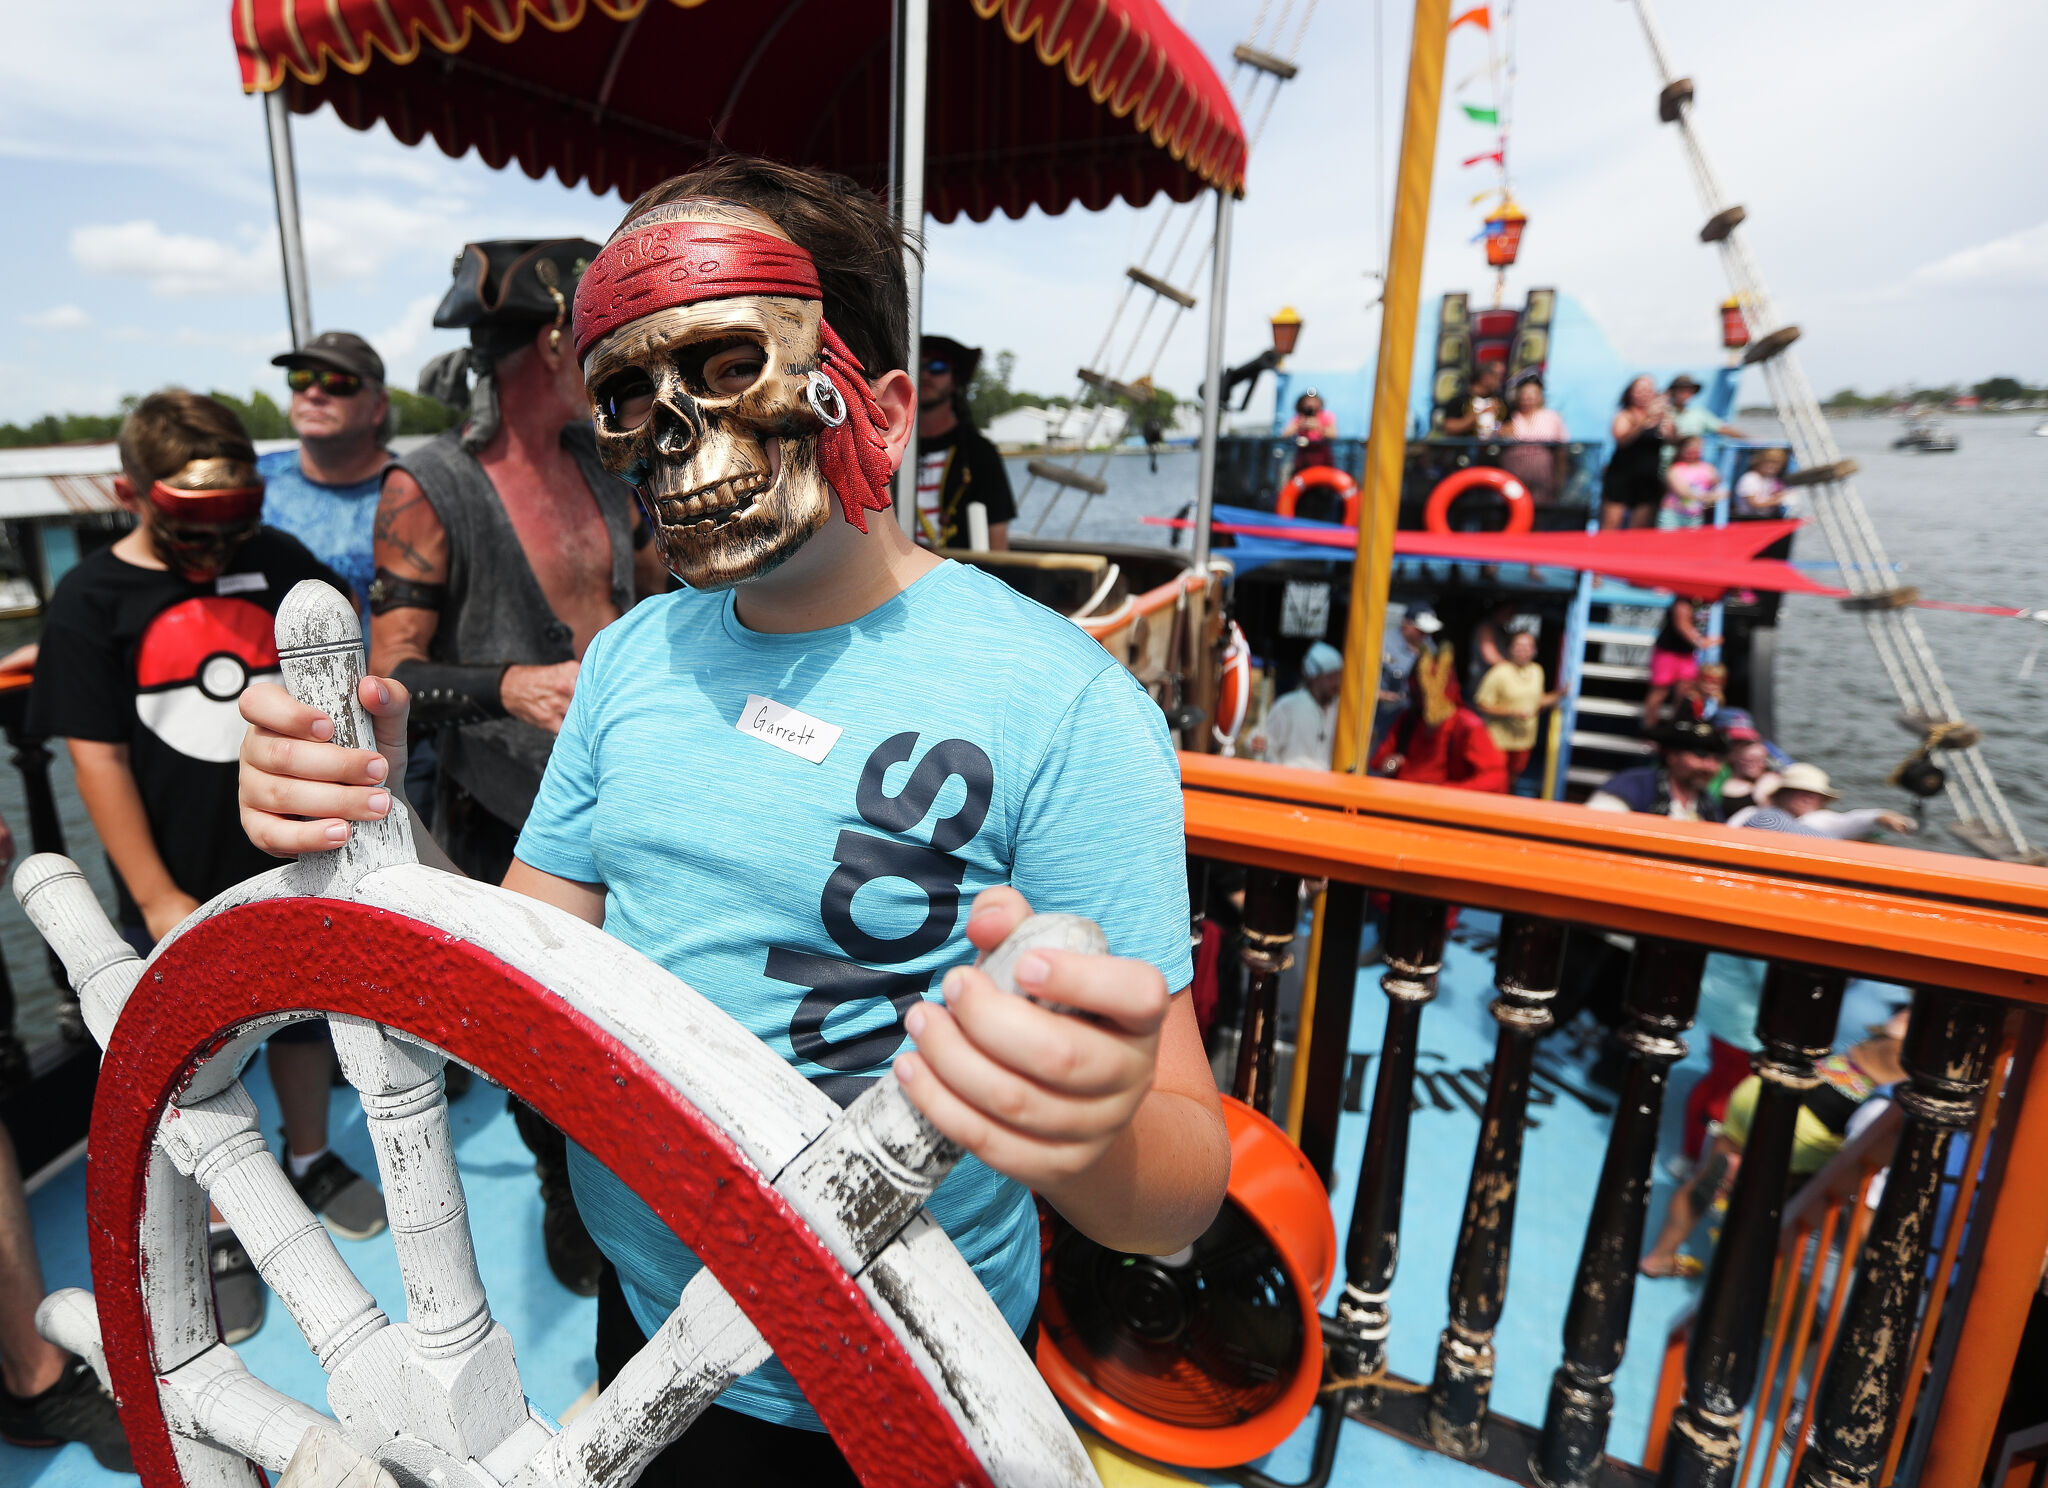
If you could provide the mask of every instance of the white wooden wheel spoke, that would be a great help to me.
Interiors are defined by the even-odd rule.
[[[168,1109],[160,1126],[160,1142],[180,1171],[196,1180],[225,1218],[266,1284],[285,1306],[321,1365],[331,1375],[348,1353],[388,1326],[388,1318],[340,1255],[323,1224],[302,1201],[259,1133],[255,1104],[238,1081],[229,1090],[205,1100]]]
[[[660,1451],[676,1440],[731,1382],[766,1363],[772,1354],[756,1329],[708,1271],[700,1271],[685,1289],[679,1307],[594,1402],[552,1440],[515,1481],[512,1488],[615,1488],[633,1482]]]
[[[282,1472],[309,1427],[334,1428],[332,1419],[254,1378],[234,1349],[219,1342],[158,1380],[167,1420],[173,1429],[246,1457],[272,1473]]]
[[[443,1075],[444,1058],[422,1046],[392,1038],[375,1024],[346,1015],[328,1019],[342,1070],[360,1096],[381,1177],[388,1222],[406,1288],[407,1318],[414,1347],[427,1356],[460,1354],[488,1332],[492,1318],[478,1268],[464,1194],[454,1154]]]

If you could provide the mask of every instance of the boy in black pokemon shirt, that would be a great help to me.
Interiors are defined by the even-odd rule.
[[[296,582],[310,578],[348,587],[291,536],[260,524],[263,490],[254,448],[235,413],[209,397],[169,388],[143,399],[122,423],[116,494],[139,518],[133,531],[84,559],[61,580],[48,608],[27,719],[31,733],[66,739],[80,794],[113,867],[121,932],[142,955],[201,904],[275,863],[249,842],[239,825],[237,763],[243,727],[236,704],[248,684],[280,679],[273,632],[275,610]],[[332,1053],[324,1022],[289,1025],[271,1036],[268,1060],[285,1127],[287,1172],[310,1208],[345,1238],[367,1238],[386,1228],[382,1196],[327,1147],[327,1121]],[[237,1240],[215,1217],[212,1261],[223,1329],[230,1344],[258,1329],[265,1311],[263,1286]]]

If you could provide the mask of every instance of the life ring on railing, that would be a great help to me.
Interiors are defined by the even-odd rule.
[[[1094,1244],[1055,1216],[1047,1217],[1037,1360],[1055,1395],[1086,1425],[1121,1446],[1165,1463],[1196,1468],[1228,1467],[1250,1461],[1276,1448],[1306,1418],[1322,1382],[1324,1353],[1318,1307],[1336,1272],[1337,1243],[1326,1191],[1311,1165],[1275,1123],[1234,1098],[1221,1100],[1233,1148],[1228,1197],[1215,1223],[1189,1248],[1170,1257],[1129,1257]]]
[[[1095,1484],[1090,1462],[1054,1398],[970,1267],[921,1208],[957,1154],[885,1076],[844,1111],[738,1023],[653,962],[563,910],[416,864],[402,808],[336,851],[302,858],[231,889],[185,922],[144,967],[107,921],[77,866],[52,854],[29,858],[15,877],[16,895],[70,970],[89,1025],[105,1049],[93,1119],[88,1231],[97,1297],[72,1289],[46,1299],[38,1323],[95,1366],[116,1396],[143,1488],[219,1482],[238,1456],[277,1476],[315,1428],[409,1482],[536,1487],[629,1481],[729,1383],[775,1356],[797,1380],[864,1484],[963,1483],[985,1488]],[[441,1075],[450,1057],[503,1084],[608,1167],[707,1263],[646,1349],[565,1429],[528,1407],[506,1328],[490,1316],[455,1166]],[[344,1072],[362,1094],[406,1289],[407,1327],[393,1327],[269,1155],[239,1072],[277,1025],[327,1015]],[[216,1334],[204,1217],[209,1195],[220,1205],[329,1375],[328,1417],[255,1379]],[[341,740],[371,737],[354,689],[363,669],[354,609],[325,585],[307,582],[279,608],[277,640],[288,687],[335,719]],[[1018,931],[1072,948],[1085,920],[1038,915]]]
[[[1526,533],[1532,529],[1534,521],[1534,499],[1526,485],[1507,471],[1494,467],[1474,465],[1454,472],[1438,483],[1429,496],[1424,515],[1425,528],[1432,533],[1447,534],[1453,532],[1448,519],[1450,506],[1456,497],[1475,487],[1490,487],[1507,502],[1508,518],[1504,531],[1508,534]]]
[[[1251,691],[1251,657],[1248,643],[1235,620],[1227,623],[1226,639],[1221,658],[1215,722],[1212,729],[1221,754],[1226,757],[1235,757],[1235,741],[1248,713]]]
[[[1300,497],[1311,487],[1329,487],[1338,492],[1343,504],[1343,525],[1357,527],[1359,519],[1359,494],[1357,482],[1346,472],[1334,466],[1312,466],[1297,471],[1281,488],[1276,503],[1276,514],[1289,517],[1295,516]]]

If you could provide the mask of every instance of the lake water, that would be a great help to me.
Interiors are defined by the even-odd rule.
[[[1962,449],[1947,456],[1891,451],[1899,426],[1891,420],[1851,420],[1835,426],[1842,449],[1862,465],[1856,483],[1902,576],[1932,599],[2048,608],[2048,439],[2030,437],[2034,418],[1987,416],[1954,421]],[[1894,720],[1897,707],[1859,621],[1828,600],[1788,595],[1780,627],[1776,703],[1782,745],[1828,770],[1848,806],[1903,804],[1884,779],[1913,743]],[[2031,841],[2048,844],[2048,625],[1924,610],[1920,623],[1966,715],[1986,731],[1984,753]],[[1118,456],[1107,463],[1108,494],[1090,503],[1075,535],[1084,540],[1166,545],[1168,529],[1143,525],[1146,515],[1173,515],[1192,497],[1197,463],[1192,451],[1162,454],[1155,474],[1142,456]],[[41,942],[10,895],[0,895],[0,944],[20,1002],[19,1031],[33,1045],[54,1030],[54,988]],[[59,744],[53,769],[68,842],[111,909],[111,885]],[[21,836],[17,850],[26,854],[26,813],[16,772],[0,767],[0,812]],[[1040,530],[1059,537],[1079,509],[1080,496],[1068,491]],[[1925,847],[1961,851],[1943,830],[1946,803],[1935,803]],[[1039,517],[1049,489],[1041,482],[1024,502],[1017,530],[1027,531]],[[1802,536],[1802,557],[1823,558],[1824,542],[1815,534]],[[0,650],[31,637],[0,625]],[[1023,489],[1023,460],[1011,460],[1012,480]],[[1744,420],[1752,435],[1766,437],[1771,427]]]
[[[2031,437],[2038,415],[1964,417],[1948,425],[1962,445],[1954,455],[1891,450],[1901,425],[1892,419],[1853,419],[1835,424],[1837,442],[1861,467],[1855,483],[1902,578],[1933,600],[2048,608],[2048,438]],[[1778,642],[1776,713],[1783,748],[1826,769],[1848,805],[1905,806],[1904,794],[1883,782],[1916,741],[1896,721],[1898,706],[1859,619],[1828,599],[1789,594],[1783,607]],[[2048,624],[1922,609],[1919,621],[1965,716],[1985,730],[1984,755],[2031,843],[2048,842]],[[1196,455],[1177,450],[1161,457],[1156,475],[1143,457],[1119,456],[1107,465],[1108,493],[1090,504],[1075,535],[1079,539],[1165,545],[1170,529],[1143,525],[1145,515],[1173,515],[1192,497]],[[1936,800],[1924,846],[1937,850],[1964,851],[1940,826],[1949,817],[1945,800]],[[1060,537],[1080,507],[1080,495],[1067,491],[1039,532]],[[1029,531],[1041,514],[1050,488],[1041,481],[1023,502],[1017,531]],[[1814,530],[1800,536],[1799,557],[1825,560],[1826,540]],[[1752,438],[1774,437],[1775,422],[1745,417],[1741,425]],[[1023,489],[1023,459],[1012,459],[1012,482]]]

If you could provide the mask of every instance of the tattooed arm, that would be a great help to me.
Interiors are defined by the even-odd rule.
[[[440,603],[450,573],[447,531],[415,479],[401,468],[390,471],[382,487],[374,530],[373,559],[386,598],[372,600],[370,672],[399,679],[412,695],[413,720],[424,727],[510,715],[552,732],[558,731],[572,694],[579,663],[571,661],[550,665],[435,664],[429,652],[441,625]]]
[[[381,578],[386,575],[410,585],[441,588],[449,581],[448,542],[444,527],[415,479],[402,469],[392,469],[383,483],[374,528],[373,563]],[[389,677],[404,661],[426,661],[440,622],[439,609],[399,603],[371,615],[370,672]]]

